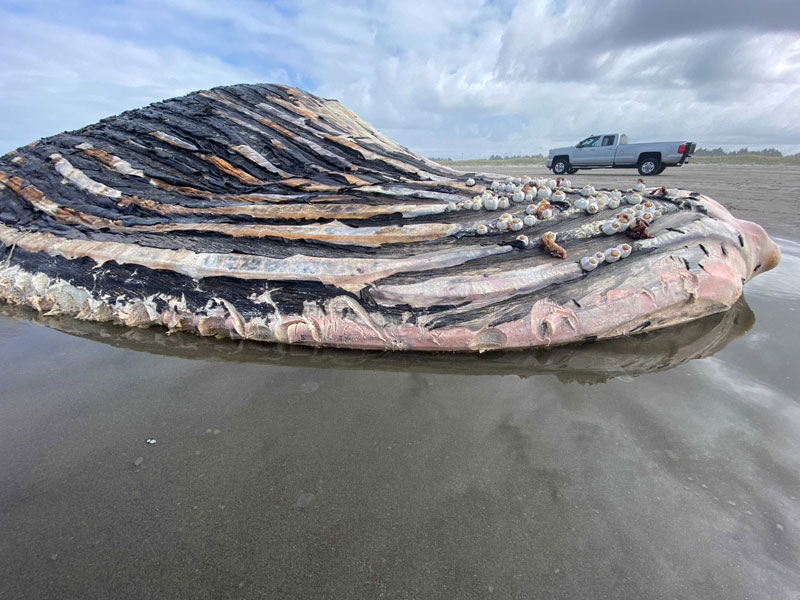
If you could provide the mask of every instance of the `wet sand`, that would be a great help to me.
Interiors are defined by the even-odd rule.
[[[673,187],[692,190],[705,194],[724,204],[736,217],[757,222],[771,234],[792,239],[800,239],[800,166],[786,165],[690,164],[676,168],[668,168],[659,176],[644,178],[647,185]],[[599,169],[587,171],[581,171],[569,177],[574,186],[582,186],[587,183],[604,188],[630,188],[640,176],[635,169]],[[491,172],[506,175],[553,176],[551,172],[543,167],[486,166],[458,164],[458,169],[465,171]]]
[[[320,351],[207,339],[39,316],[0,305],[0,598],[445,598],[796,599],[800,594],[800,430],[797,299],[800,295],[800,244],[781,239],[784,259],[778,268],[751,281],[733,312],[651,335],[547,351],[459,356]],[[636,177],[632,171],[605,172],[625,183]]]

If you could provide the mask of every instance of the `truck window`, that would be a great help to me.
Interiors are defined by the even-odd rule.
[[[605,136],[603,137],[602,146],[609,146],[613,145],[615,137],[614,135],[609,135],[611,136]]]
[[[600,139],[600,136],[593,136],[582,141],[578,144],[578,148],[583,148],[596,147]]]

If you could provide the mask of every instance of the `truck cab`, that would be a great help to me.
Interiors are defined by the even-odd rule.
[[[669,166],[680,166],[688,161],[696,145],[690,142],[660,142],[629,144],[626,134],[609,134],[591,135],[572,147],[550,149],[546,165],[556,174],[573,173],[580,169],[609,168],[637,168],[642,175],[657,175]]]
[[[572,160],[572,164],[577,165],[590,165],[609,161],[613,162],[618,144],[618,138],[625,137],[621,144],[627,144],[627,136],[621,136],[617,134],[604,134],[602,135],[593,135],[583,140],[576,145],[574,155]]]

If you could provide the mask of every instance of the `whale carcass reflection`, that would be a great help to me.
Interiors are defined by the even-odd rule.
[[[63,316],[45,316],[28,308],[0,303],[0,315],[12,319],[27,320],[68,334],[125,349],[195,360],[260,363],[292,367],[350,370],[409,371],[466,375],[513,375],[529,377],[541,374],[556,374],[561,380],[585,383],[599,383],[618,376],[634,376],[670,369],[689,360],[711,356],[751,329],[756,317],[743,296],[730,310],[674,327],[627,337],[552,348],[479,354],[371,352],[330,348],[317,348],[200,337],[185,333],[170,333],[160,328],[127,328],[112,324],[83,321]]]

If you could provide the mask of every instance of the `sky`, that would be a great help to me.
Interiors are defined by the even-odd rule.
[[[236,83],[274,82],[292,85],[324,97],[337,99],[385,133],[422,155],[457,159],[546,152],[548,148],[575,143],[593,133],[626,132],[630,141],[691,140],[704,147],[776,147],[786,153],[800,153],[800,1],[794,0],[463,0],[309,1],[205,0],[0,0],[0,154],[41,137],[84,126],[107,116],[192,91]]]

